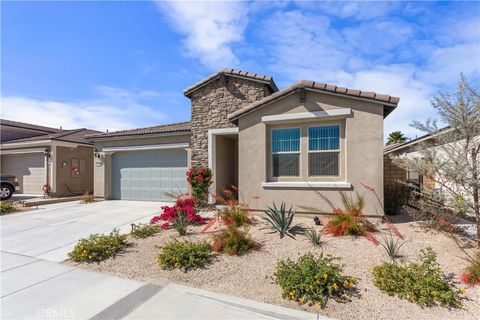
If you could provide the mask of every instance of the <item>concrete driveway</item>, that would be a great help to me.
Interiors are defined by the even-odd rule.
[[[83,204],[76,202],[71,202],[42,206],[37,210],[5,216],[1,218],[1,251],[58,262],[67,259],[67,254],[79,239],[94,233],[109,233],[115,226],[126,232],[130,231],[130,223],[146,222],[154,215],[160,212],[161,208],[166,203],[135,201],[104,201],[87,204]]]
[[[65,265],[57,263],[67,258],[67,254],[79,239],[94,233],[106,233],[117,227],[124,232],[129,232],[131,223],[146,222],[161,210],[162,203],[123,201],[106,201],[89,204],[73,202],[41,206],[39,210],[9,215],[0,217],[1,229],[1,283],[0,303],[1,307],[1,319],[193,319],[317,319],[316,315],[257,302],[172,284],[164,288],[154,285]]]

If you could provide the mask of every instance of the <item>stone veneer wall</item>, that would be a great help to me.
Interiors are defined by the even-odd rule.
[[[259,100],[270,94],[268,87],[264,84],[239,78],[225,76],[213,81],[192,94],[191,98],[191,108],[192,112],[191,119],[191,140],[192,156],[191,160],[192,166],[208,166],[208,130],[211,129],[235,127],[228,119],[226,115],[245,107],[254,101]]]

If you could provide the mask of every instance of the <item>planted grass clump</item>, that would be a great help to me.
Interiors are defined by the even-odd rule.
[[[118,254],[132,244],[127,241],[128,234],[120,234],[118,229],[114,229],[109,235],[99,234],[93,234],[86,238],[79,241],[74,248],[68,255],[74,262],[86,263],[99,262],[103,261]]]
[[[181,269],[186,272],[191,269],[202,268],[209,264],[213,261],[214,256],[211,251],[211,247],[209,243],[205,241],[196,242],[172,240],[174,241],[169,242],[163,246],[157,260],[158,263],[161,268],[166,270]]]
[[[233,205],[235,206],[230,206],[225,208],[220,212],[220,216],[224,224],[229,224],[234,223],[237,227],[241,227],[252,224],[252,219],[248,213],[246,209],[239,205]]]
[[[391,296],[395,296],[415,303],[423,307],[433,306],[437,305],[448,308],[457,308],[462,306],[461,299],[461,290],[457,289],[449,282],[436,261],[436,253],[430,248],[425,248],[420,255],[421,262],[402,265],[394,263],[384,263],[373,268],[374,285]]]
[[[295,301],[301,304],[315,305],[320,307],[324,307],[330,298],[340,302],[349,301],[351,296],[356,292],[355,286],[356,280],[354,277],[343,275],[343,267],[334,262],[340,258],[321,255],[317,257],[311,253],[307,253],[294,261],[289,259],[278,262],[275,272],[273,276],[274,282],[280,286],[282,291],[282,297],[286,299]]]
[[[229,255],[239,255],[247,252],[253,250],[257,250],[260,248],[260,244],[255,241],[248,235],[248,231],[240,229],[235,223],[228,224],[226,229],[222,230],[221,232],[213,237],[213,242],[212,249],[217,252],[225,253]]]

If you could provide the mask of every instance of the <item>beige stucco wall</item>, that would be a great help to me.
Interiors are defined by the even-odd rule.
[[[238,165],[237,161],[238,157],[238,140],[234,137],[222,135],[215,136],[215,166],[213,169],[214,175],[213,180],[214,182],[211,188],[217,195],[222,195],[222,192],[227,186],[232,185],[238,186]]]
[[[55,158],[56,164],[56,180],[54,192],[58,195],[72,195],[71,191],[75,194],[81,194],[93,191],[93,147],[80,146],[75,148],[57,146],[55,149],[56,154]],[[77,175],[72,177],[71,170],[72,172],[72,159],[85,160],[85,171]],[[65,165],[61,166],[63,162]]]
[[[374,187],[383,204],[383,107],[378,104],[308,91],[306,102],[301,102],[297,93],[284,98],[243,117],[239,121],[239,186],[243,200],[250,203],[254,209],[264,209],[274,202],[278,204],[283,201],[300,211],[310,211],[314,209],[324,212],[331,212],[329,207],[315,192],[321,192],[338,206],[342,204],[337,190],[328,189],[268,188],[261,187],[262,183],[271,180],[269,176],[270,159],[269,134],[271,126],[261,122],[261,116],[280,114],[327,110],[338,108],[352,108],[352,115],[342,120],[336,120],[344,124],[342,144],[343,158],[345,162],[342,176],[336,180],[352,183],[352,189],[345,192],[352,194],[356,191],[365,195],[366,203],[365,214],[374,215],[381,215],[382,211],[375,195],[365,189],[361,183]],[[307,120],[289,122],[293,126],[300,124],[321,124],[325,122],[317,118],[313,120]],[[259,200],[252,200],[255,196],[259,196]],[[302,131],[303,139],[306,132]]]
[[[98,141],[94,141],[95,149],[100,153],[101,157],[92,159],[92,162],[94,166],[94,195],[101,198],[110,199],[111,195],[111,153],[104,153],[102,148],[111,147],[136,146],[178,143],[183,143],[185,142],[190,143],[190,135],[169,135],[165,136],[150,137],[134,138],[126,138]],[[190,167],[191,150],[187,149],[188,155],[188,166]],[[136,151],[127,151],[131,153]]]

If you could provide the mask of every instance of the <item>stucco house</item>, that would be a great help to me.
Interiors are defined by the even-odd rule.
[[[214,180],[210,193],[219,195],[226,186],[233,184],[239,187],[241,200],[249,203],[253,209],[262,209],[284,201],[299,211],[328,210],[316,192],[321,192],[334,202],[339,203],[339,191],[364,193],[367,200],[366,214],[380,214],[377,200],[373,194],[365,192],[362,183],[376,188],[378,195],[383,196],[383,119],[397,107],[400,98],[311,81],[300,81],[280,91],[271,77],[232,69],[225,69],[213,74],[184,90],[184,95],[191,100],[191,121],[153,127],[91,135],[86,138],[93,140],[95,147],[95,195],[109,199],[152,200],[168,200],[172,193],[187,192],[185,173],[190,166],[204,165],[213,169]]]
[[[83,128],[71,130],[66,130],[1,119],[0,124],[0,131],[1,143],[0,148],[1,170],[2,175],[16,175],[20,185],[17,193],[37,195],[43,194],[43,185],[49,185],[53,193],[60,196],[65,196],[93,191],[93,143],[84,139],[85,135],[99,132]]]

